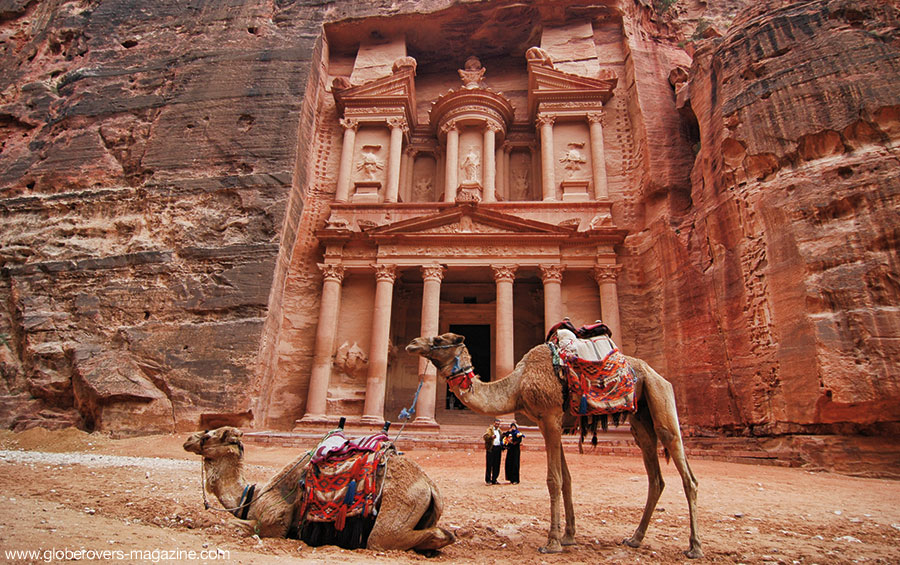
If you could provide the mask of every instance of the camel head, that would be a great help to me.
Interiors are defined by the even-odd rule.
[[[243,456],[243,445],[241,441],[242,432],[237,428],[225,426],[214,430],[194,433],[183,444],[184,450],[201,455],[206,459],[217,459],[228,455],[235,456],[239,458]]]
[[[467,389],[473,375],[471,358],[467,349],[464,344],[464,336],[448,332],[439,336],[429,337],[418,337],[405,347],[407,352],[417,354],[431,361],[437,369],[439,375],[451,381],[451,389],[454,385]],[[462,381],[452,382],[452,381],[461,377],[468,377]]]

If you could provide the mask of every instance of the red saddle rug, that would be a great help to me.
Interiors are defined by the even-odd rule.
[[[635,378],[633,370],[624,355],[616,348],[600,361],[589,361],[568,353],[563,349],[557,349],[560,361],[557,368],[567,382],[569,405],[569,413],[580,416],[605,415],[626,412],[633,412],[635,408]]]
[[[304,487],[305,499],[299,515],[303,522],[332,522],[336,531],[343,530],[348,518],[357,517],[367,518],[375,515],[379,485],[377,479],[378,466],[386,459],[393,446],[384,433],[358,440],[348,440],[339,447],[332,434],[316,451],[307,473]],[[326,450],[321,449],[325,444],[329,444]]]

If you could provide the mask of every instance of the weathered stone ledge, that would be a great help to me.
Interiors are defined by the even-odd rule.
[[[171,263],[174,254],[170,251],[147,251],[100,258],[92,258],[77,260],[50,261],[3,268],[4,274],[18,276],[43,273],[74,272],[113,269],[148,264],[156,264]]]

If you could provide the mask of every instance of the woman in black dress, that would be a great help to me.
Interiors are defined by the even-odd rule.
[[[507,453],[505,463],[505,474],[506,480],[513,484],[518,484],[520,480],[519,474],[520,468],[520,446],[524,436],[518,429],[514,422],[509,425],[509,430],[503,433],[503,443]]]

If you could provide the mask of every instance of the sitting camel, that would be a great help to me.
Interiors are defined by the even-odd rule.
[[[202,456],[206,491],[214,495],[225,508],[236,511],[244,527],[262,537],[287,537],[292,524],[300,517],[295,515],[303,497],[298,495],[298,485],[302,484],[310,463],[310,453],[304,454],[285,467],[260,489],[247,507],[242,504],[247,497],[248,487],[243,478],[243,446],[241,441],[242,431],[232,427],[223,427],[212,431],[193,433],[184,444],[184,449]],[[442,513],[443,501],[438,489],[417,464],[400,454],[393,454],[384,467],[379,467],[377,480],[384,480],[378,513],[366,544],[366,548],[378,550],[415,550],[428,553],[455,542],[453,532],[435,526]]]
[[[571,479],[562,446],[565,384],[555,375],[550,348],[546,344],[533,347],[520,361],[508,376],[492,382],[483,382],[473,376],[471,356],[463,342],[465,337],[452,333],[432,337],[417,337],[406,347],[407,351],[429,359],[448,382],[451,391],[468,407],[482,414],[497,415],[521,412],[537,423],[544,439],[547,456],[547,481],[550,497],[550,527],[547,545],[539,549],[543,553],[559,553],[563,545],[575,545],[575,526]],[[690,516],[690,547],[684,554],[691,558],[702,557],[701,541],[697,532],[696,504],[697,482],[687,462],[682,441],[672,385],[640,359],[627,357],[635,373],[635,412],[628,414],[633,437],[641,450],[649,482],[648,495],[641,520],[633,535],[622,541],[629,547],[639,547],[664,486],[657,449],[659,439],[673,459],[682,479]],[[560,493],[564,503],[566,522],[565,533],[561,536],[559,507]]]

